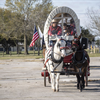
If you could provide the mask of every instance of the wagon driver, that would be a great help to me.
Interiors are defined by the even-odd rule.
[[[55,18],[54,20],[53,18],[51,26],[49,28],[48,35],[51,36],[55,36],[56,35],[61,36],[62,34],[62,30],[60,26],[58,26],[58,22]]]
[[[51,36],[57,36],[55,35],[60,36],[62,35],[62,30],[60,26],[58,26],[58,21],[55,19],[53,19],[50,27],[49,28],[48,35]],[[56,43],[54,41],[49,41],[50,46],[52,46]]]

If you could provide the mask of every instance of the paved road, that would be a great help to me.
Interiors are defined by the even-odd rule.
[[[0,60],[0,100],[100,100],[100,63],[100,58],[96,57],[95,58],[91,58],[91,75],[89,78],[89,83],[88,87],[87,87],[82,91],[84,92],[78,92],[80,91],[76,89],[76,77],[74,76],[61,76],[60,83],[60,91],[58,92],[54,92],[52,91],[49,83],[47,81],[47,87],[44,87],[43,84],[43,77],[41,77],[41,69],[43,65],[43,63],[39,61],[31,60],[33,59],[21,60]]]

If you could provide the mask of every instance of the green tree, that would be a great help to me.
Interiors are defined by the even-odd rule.
[[[37,4],[36,5],[34,9],[31,14],[32,17],[35,18],[35,23],[40,26],[40,27],[43,32],[44,26],[44,24],[47,18],[50,13],[54,8],[54,7],[51,0],[41,0],[43,1]]]
[[[20,19],[18,20],[21,22],[21,26],[18,27],[21,27],[21,32],[24,36],[24,46],[25,54],[27,54],[28,53],[27,48],[27,35],[28,37],[27,31],[27,27],[29,23],[28,22],[30,14],[30,13],[33,9],[35,4],[37,4],[35,3],[39,1],[37,0],[6,0],[6,5],[8,8],[8,9],[21,15]]]
[[[90,42],[94,41],[95,36],[91,34],[89,30],[82,27],[81,26],[82,37],[84,37],[88,38],[89,42],[92,43]]]
[[[3,38],[3,39],[2,43],[4,48],[6,48],[6,53],[9,54],[9,49],[11,45],[10,46],[9,40],[15,40],[16,46],[17,46],[17,54],[19,52],[18,49],[18,42],[16,40],[18,40],[20,39],[21,35],[20,36],[21,31],[20,33],[20,28],[16,26],[20,26],[19,21],[18,23],[18,18],[20,18],[20,16],[14,12],[9,11],[11,10],[4,9],[0,9],[0,22],[1,20],[0,27],[0,33]],[[17,21],[17,25],[16,23]]]
[[[10,16],[11,18],[11,12],[7,10],[3,9],[0,9],[0,23],[1,21],[0,25],[0,29],[1,41],[0,41],[2,45],[5,49],[6,50],[6,54],[9,54],[9,50],[10,46],[9,42],[9,38],[10,34],[9,36],[10,32],[8,32],[9,24],[8,25],[9,19]]]
[[[29,19],[31,21],[29,22],[33,22],[33,23],[30,23],[30,27],[32,30],[32,25],[33,27],[35,22],[36,25],[40,25],[39,26],[43,33],[44,25],[44,24],[48,16],[53,9],[54,7],[51,0],[42,0],[42,1],[35,5],[35,7],[32,11]],[[36,42],[38,49],[38,55],[40,51],[39,52],[40,48],[40,40],[39,38]],[[36,19],[33,19],[34,18]]]
[[[52,1],[50,0],[40,0],[42,1],[38,0],[6,0],[6,5],[8,8],[8,9],[12,11],[13,15],[17,15],[11,20],[11,24],[12,26],[10,27],[14,27],[10,30],[14,29],[13,30],[12,34],[10,34],[12,37],[13,38],[15,37],[20,38],[20,36],[24,36],[24,46],[25,54],[29,53],[28,52],[27,49],[27,45],[28,41],[27,41],[28,39],[31,43],[30,39],[31,41],[30,37],[32,37],[34,30],[34,22],[37,26],[38,24],[42,30],[43,31],[44,24],[48,16],[48,15],[54,7],[53,8]],[[39,42],[38,44],[37,42],[39,48],[40,45]],[[15,33],[18,36],[14,36]],[[35,41],[38,42],[40,41]],[[39,1],[41,2],[38,2]]]

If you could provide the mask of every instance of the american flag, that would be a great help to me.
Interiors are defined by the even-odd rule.
[[[31,47],[35,45],[35,41],[39,38],[39,36],[35,25],[34,30],[34,32],[32,40],[32,42],[31,42],[29,47]]]

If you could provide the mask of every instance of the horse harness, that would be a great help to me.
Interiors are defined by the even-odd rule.
[[[77,65],[78,64],[84,64],[87,60],[86,53],[83,49],[82,51],[76,51],[78,52],[82,52],[83,50],[83,56],[81,60],[79,61],[77,61],[75,57],[76,55],[76,53],[73,54],[72,60],[73,64]]]
[[[60,65],[63,60],[63,57],[60,58],[62,59],[56,60],[54,57],[54,52],[55,54],[54,49],[54,44],[52,47],[52,50],[49,51],[48,55],[48,59],[46,61],[44,65],[44,67],[46,67],[46,63],[50,60],[51,60],[55,63],[58,63],[57,66],[55,66],[53,70],[54,70]],[[65,46],[67,47],[60,47],[60,51],[63,49],[69,49],[69,47]],[[66,40],[61,38],[60,40],[59,38],[59,41],[64,40],[66,43]],[[60,54],[55,53],[58,55]],[[51,51],[51,54],[49,54],[50,53]],[[52,62],[52,64],[53,64],[53,63]]]

